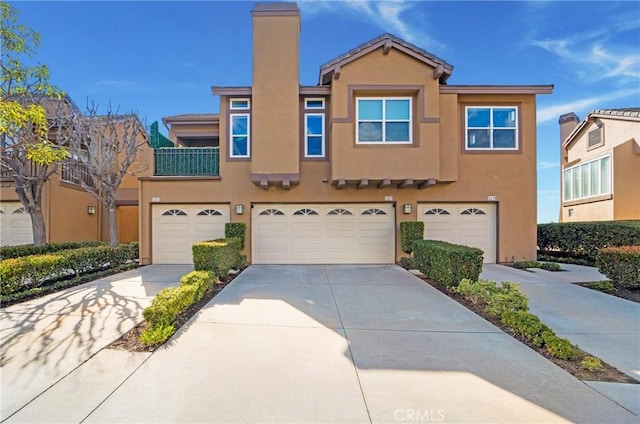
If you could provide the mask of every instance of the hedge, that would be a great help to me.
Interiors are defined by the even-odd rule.
[[[36,255],[57,252],[57,251],[73,249],[85,247],[93,247],[107,244],[106,242],[100,241],[82,241],[78,242],[71,242],[49,243],[41,245],[31,245],[33,244],[24,245],[6,246],[0,247],[0,259],[5,259]]]
[[[470,279],[476,281],[481,273],[483,261],[483,252],[481,249],[447,243],[448,242],[429,240],[419,240],[414,242],[413,251],[416,266],[425,276],[442,284],[449,286],[455,286],[464,278]]]
[[[601,249],[596,258],[596,265],[601,273],[605,275],[613,282],[614,286],[618,286],[628,288],[640,288],[640,246],[621,246],[619,247],[612,247]]]
[[[143,316],[148,325],[147,329],[140,335],[140,342],[146,345],[155,345],[165,342],[175,331],[175,325],[178,315],[202,299],[207,290],[212,287],[216,278],[212,272],[204,271],[194,271],[183,276],[178,287],[169,287],[159,292],[152,301],[151,305],[143,311]]]
[[[19,292],[23,290],[39,286],[46,282],[53,282],[71,276],[78,276],[85,273],[97,271],[108,268],[115,268],[129,261],[134,261],[138,259],[138,242],[113,247],[106,245],[59,251],[54,253],[7,259],[0,261],[0,292],[4,295]]]
[[[420,221],[408,221],[406,222],[401,222],[400,225],[401,247],[404,252],[410,254],[413,250],[413,243],[417,240],[422,240],[424,235],[424,222]]]
[[[225,238],[228,239],[232,238],[236,238],[240,239],[240,251],[244,250],[245,245],[246,233],[246,223],[233,222],[235,223],[225,223]]]
[[[640,245],[640,221],[608,221],[602,222],[555,223],[547,224],[539,224],[537,234],[539,250],[544,253],[553,252],[559,252],[567,256],[587,259],[593,264],[600,249],[613,246]]]
[[[196,271],[212,271],[216,277],[221,278],[227,275],[231,269],[240,267],[245,258],[240,253],[241,240],[238,238],[231,238],[229,239],[220,239],[211,241],[199,242],[192,245],[192,251],[194,267]]]

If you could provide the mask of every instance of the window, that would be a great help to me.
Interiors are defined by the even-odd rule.
[[[368,209],[362,212],[361,215],[387,215],[385,211],[375,208],[370,208],[372,209]]]
[[[265,210],[260,212],[259,215],[264,216],[273,216],[278,215],[282,216],[285,215],[281,210],[275,209],[267,209]]]
[[[427,215],[450,215],[450,213],[446,210],[439,208],[428,209],[424,214]]]
[[[171,209],[166,211],[161,215],[166,216],[187,216],[187,215],[184,211],[177,209]]]
[[[602,195],[607,195],[611,193],[611,180],[610,157],[606,156],[564,170],[563,175],[563,201],[572,201]]]
[[[305,109],[323,109],[325,108],[324,103],[324,99],[320,98],[318,99],[305,99]]]
[[[407,144],[412,142],[411,109],[411,98],[404,97],[378,98],[370,98],[358,98],[356,104],[357,109],[356,113],[357,117],[357,133],[356,137],[357,143],[392,143]]]
[[[314,209],[302,208],[304,209],[300,209],[294,212],[293,215],[319,215],[317,211],[313,210]]]
[[[329,211],[327,215],[352,215],[354,214],[350,211],[346,209],[341,208],[337,208],[330,211]]]
[[[325,157],[324,129],[324,114],[318,113],[310,114],[305,114],[305,157]]]
[[[246,158],[250,157],[250,139],[249,135],[250,123],[250,118],[248,114],[232,114],[230,117],[230,157],[235,158]]]
[[[250,100],[248,99],[231,99],[230,102],[230,109],[233,110],[246,110],[250,109]]]
[[[518,150],[517,107],[500,107],[466,107],[466,114],[465,118],[466,126],[466,150]]]
[[[461,212],[461,215],[484,215],[486,214],[483,210],[475,208],[468,208],[470,209],[466,209]]]
[[[213,209],[206,209],[201,211],[196,215],[201,216],[219,216],[223,215],[218,211]]]

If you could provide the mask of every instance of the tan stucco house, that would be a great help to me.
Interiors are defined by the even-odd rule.
[[[43,213],[46,229],[46,240],[51,243],[68,241],[109,240],[107,216],[101,204],[84,190],[80,184],[80,179],[89,182],[88,170],[81,164],[71,162],[58,165],[58,171],[52,175],[45,184],[42,195],[43,205]],[[15,190],[15,182],[10,170],[4,169],[0,173],[0,246],[27,244],[33,243],[33,234],[31,218],[21,203]],[[123,243],[138,240],[139,232],[138,199],[138,175],[125,175],[117,193],[118,198],[116,212],[119,241]],[[140,120],[134,115],[121,116],[121,120],[131,120],[142,129],[139,136],[141,147],[137,155],[135,167],[139,169],[151,159],[152,152],[146,132]],[[64,95],[61,101],[70,113],[82,114],[70,97]],[[52,111],[48,109],[49,119],[55,119]],[[149,167],[142,175],[152,172]]]
[[[393,263],[403,256],[400,246],[399,222],[419,220],[426,222],[425,237],[480,247],[486,263],[536,258],[536,95],[552,93],[552,85],[504,86],[448,85],[454,67],[442,59],[390,34],[381,35],[322,65],[317,86],[299,85],[299,49],[300,13],[295,3],[257,4],[253,10],[253,85],[244,87],[212,87],[213,94],[220,97],[220,114],[179,115],[163,118],[174,146],[155,150],[153,176],[140,178],[140,238],[142,263],[191,263],[190,246],[194,241],[222,237],[225,222],[247,223],[246,255],[251,263]]]
[[[560,222],[569,222],[640,219],[640,108],[593,110],[582,121],[573,113],[564,114],[559,118],[560,129],[562,177]]]

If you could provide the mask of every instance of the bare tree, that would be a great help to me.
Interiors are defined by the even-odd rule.
[[[146,144],[147,134],[144,126],[136,114],[116,114],[109,108],[107,115],[97,115],[97,105],[93,104],[88,107],[88,115],[76,117],[64,125],[65,130],[59,132],[59,143],[66,146],[70,153],[70,157],[64,165],[74,181],[104,206],[107,216],[110,243],[113,247],[119,243],[118,236],[116,214],[117,191],[125,175],[136,175],[148,168],[147,164],[137,160],[139,149]]]

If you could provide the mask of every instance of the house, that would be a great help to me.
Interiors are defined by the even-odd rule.
[[[103,207],[81,187],[80,181],[91,182],[88,171],[82,164],[70,162],[58,165],[57,172],[53,174],[45,184],[42,199],[47,242],[98,240],[109,241],[107,217]],[[15,182],[10,171],[3,169],[0,175],[0,246],[9,245],[28,244],[33,242],[33,233],[30,216],[26,211],[19,199],[15,190]],[[127,175],[123,180],[118,191],[117,214],[119,242],[137,241],[139,237],[138,198],[138,183],[137,176]],[[63,96],[59,105],[53,106],[49,104],[45,105],[49,119],[55,119],[55,109],[69,113],[82,114],[69,96]],[[141,148],[136,161],[141,164],[151,159],[151,147]],[[138,118],[133,115],[119,117],[123,120],[135,120],[134,125],[144,128]],[[143,130],[139,136],[146,146],[146,131]],[[102,119],[100,116],[87,119]]]
[[[617,220],[640,219],[640,108],[594,110],[588,114],[582,122],[574,113],[563,114],[559,119],[561,144],[561,201],[560,222]]]
[[[223,236],[225,222],[247,223],[246,255],[251,263],[395,263],[403,254],[400,248],[399,222],[424,220],[426,237],[483,248],[485,263],[536,258],[536,95],[552,93],[552,85],[496,86],[446,84],[454,69],[448,62],[390,34],[383,34],[322,65],[317,86],[299,85],[299,47],[300,13],[295,3],[257,4],[253,9],[253,85],[242,87],[211,87],[220,100],[219,114],[178,115],[163,119],[174,147],[155,149],[153,176],[140,178],[141,263],[191,263],[191,243]]]

